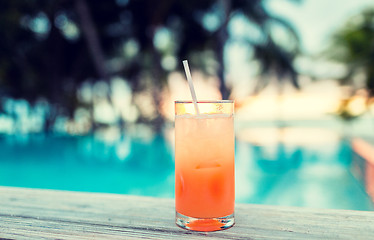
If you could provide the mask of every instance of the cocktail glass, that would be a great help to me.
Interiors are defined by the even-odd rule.
[[[214,231],[226,229],[234,225],[235,180],[235,169],[234,164],[235,158],[234,147],[235,143],[233,114],[234,110],[234,102],[230,100],[223,100],[219,101],[198,101],[198,107],[200,114],[197,114],[192,101],[175,101],[175,193],[176,215],[176,224],[181,228],[198,231]]]

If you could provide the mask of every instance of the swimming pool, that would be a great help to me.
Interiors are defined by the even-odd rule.
[[[149,133],[127,132],[121,135],[112,133],[99,133],[92,136],[71,136],[38,134],[34,135],[0,135],[0,185],[22,187],[127,194],[161,197],[174,197],[174,168],[172,134],[156,135]],[[324,132],[320,132],[327,141],[303,141],[299,136],[308,136],[317,133],[312,129],[309,133],[302,128],[298,132],[293,129],[283,130],[280,137],[274,137],[268,129],[250,129],[246,131],[241,131],[236,141],[236,203],[249,203],[326,208],[362,210],[374,210],[373,205],[364,188],[351,174],[351,151],[349,142],[336,137],[331,139]],[[272,140],[264,142],[264,137]],[[272,129],[273,134],[280,135]]]

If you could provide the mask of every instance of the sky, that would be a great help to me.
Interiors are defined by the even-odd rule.
[[[300,35],[302,46],[306,54],[314,55],[324,50],[324,48],[328,46],[329,39],[336,30],[343,26],[348,19],[361,11],[368,6],[374,7],[374,0],[301,0],[300,3],[296,3],[290,0],[267,0],[267,6],[269,11],[284,18],[289,20],[296,28]]]
[[[265,3],[269,12],[290,22],[299,34],[301,45],[302,55],[298,57],[295,62],[295,67],[302,75],[311,76],[324,79],[335,79],[344,75],[346,69],[342,64],[331,62],[330,60],[321,58],[321,53],[328,48],[332,35],[346,23],[351,17],[356,15],[369,6],[374,7],[374,0],[299,0],[267,0]],[[251,53],[245,44],[235,43],[231,43],[226,51],[228,76],[225,80],[236,87],[234,91],[237,96],[246,96],[253,88],[258,74],[259,66],[257,62],[252,60]],[[229,27],[229,31],[231,35],[239,35],[244,32],[250,33],[252,38],[256,35],[256,31],[246,28],[244,22],[237,18]],[[278,38],[283,41],[288,37],[278,34]]]
[[[374,0],[300,0],[300,2],[289,0],[266,0],[266,5],[270,13],[287,20],[294,26],[299,35],[301,43],[302,56],[296,57],[295,66],[301,75],[300,79],[303,91],[297,92],[291,88],[286,88],[286,97],[282,102],[282,112],[285,117],[294,119],[303,118],[312,119],[321,118],[336,110],[343,93],[336,79],[344,74],[346,68],[341,64],[332,62],[327,59],[320,58],[321,53],[328,48],[332,35],[343,26],[351,17],[356,15],[369,6],[374,7]],[[253,93],[253,87],[258,78],[258,72],[259,66],[257,62],[252,60],[251,52],[245,46],[238,43],[232,43],[226,50],[228,73],[226,81],[234,86],[233,92],[236,99],[245,99]],[[243,108],[242,118],[247,120],[256,118],[263,119],[277,118],[276,113],[279,105],[277,95],[277,89],[275,84],[271,84],[256,97],[256,101],[252,100],[250,106]],[[250,33],[252,37],[257,33],[251,29],[246,28],[241,20],[231,22],[229,29],[230,35],[237,35],[245,32]],[[309,76],[318,77],[319,81],[311,81]],[[277,35],[278,39],[283,36]]]

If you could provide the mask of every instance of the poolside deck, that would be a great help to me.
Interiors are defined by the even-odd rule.
[[[338,210],[328,210],[243,204],[236,204],[236,225],[232,228],[224,231],[207,233],[186,231],[177,227],[174,223],[174,199],[163,199],[122,195],[45,190],[4,187],[0,187],[0,238],[11,239],[116,239],[200,239],[204,238],[215,239],[374,239],[374,212]]]

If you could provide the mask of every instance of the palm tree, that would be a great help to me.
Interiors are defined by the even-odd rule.
[[[294,27],[284,19],[271,15],[267,10],[264,1],[258,0],[253,1],[233,1],[231,18],[238,14],[244,15],[249,22],[255,25],[263,37],[263,41],[259,42],[249,37],[244,39],[254,51],[254,58],[260,62],[261,66],[261,75],[264,76],[271,74],[275,74],[280,84],[279,83],[280,89],[284,80],[289,80],[295,88],[299,89],[298,78],[297,79],[298,74],[293,65],[293,61],[299,52],[299,37]],[[285,30],[290,37],[291,41],[287,43],[288,47],[278,44],[276,40],[277,36],[273,33],[273,27],[279,27]],[[255,89],[255,93],[257,93],[263,89],[269,82],[269,78],[260,78]]]
[[[354,87],[353,77],[355,74],[364,73],[365,77],[365,86],[368,91],[370,96],[374,96],[374,24],[373,26],[374,18],[374,9],[365,9],[362,13],[350,19],[343,28],[338,31],[333,37],[332,42],[327,54],[333,60],[343,63],[347,66],[347,74],[340,79],[343,84],[348,84]]]
[[[95,81],[117,75],[123,75],[129,82],[135,92],[150,85],[156,108],[160,100],[160,87],[165,81],[169,73],[176,70],[180,64],[169,64],[166,68],[164,63],[166,58],[178,63],[183,59],[189,59],[194,66],[199,66],[202,71],[208,74],[218,75],[222,97],[228,98],[231,90],[225,84],[224,48],[228,41],[237,41],[228,35],[228,23],[238,15],[242,15],[260,30],[263,36],[263,42],[255,42],[250,37],[240,40],[245,42],[254,49],[254,56],[262,64],[262,74],[276,73],[281,81],[289,76],[294,86],[298,87],[296,73],[291,62],[298,51],[297,43],[292,50],[278,44],[271,28],[276,24],[283,27],[297,40],[297,35],[289,23],[268,13],[263,1],[257,0],[205,0],[176,1],[168,0],[158,2],[147,0],[113,1],[62,0],[46,1],[15,1],[5,1],[0,11],[0,35],[5,37],[0,38],[0,76],[1,96],[8,96],[25,99],[32,102],[39,97],[44,97],[67,115],[71,116],[79,103],[76,97],[76,88],[84,81],[88,79]],[[215,15],[219,20],[215,28],[208,28],[203,19],[208,15]],[[161,46],[156,45],[156,39],[163,31],[169,38],[168,44]],[[132,55],[122,54],[124,46],[130,42]],[[121,62],[114,68],[108,67],[108,60],[115,59]],[[266,79],[258,83],[257,89],[260,90],[267,84]],[[159,116],[151,120],[159,125],[163,122]],[[212,72],[211,61],[219,64]],[[143,84],[150,79],[151,83]],[[67,26],[70,32],[65,32]]]
[[[145,55],[151,55],[153,71],[158,71],[152,76],[159,76],[155,81],[159,81],[166,78],[168,72],[159,64],[164,56],[172,54],[179,60],[189,58],[194,66],[198,66],[203,72],[218,75],[220,83],[220,91],[224,99],[229,97],[230,91],[225,82],[224,48],[228,41],[234,41],[238,39],[230,39],[228,32],[228,23],[238,15],[244,16],[248,22],[254,25],[260,30],[263,37],[263,42],[257,42],[249,37],[238,41],[244,41],[253,48],[255,53],[254,57],[262,64],[262,75],[274,73],[282,80],[289,78],[294,86],[298,89],[297,74],[293,64],[293,60],[299,50],[297,34],[292,25],[283,19],[271,15],[267,10],[263,1],[259,0],[244,1],[238,0],[231,1],[227,0],[206,1],[192,0],[187,2],[183,1],[164,1],[156,6],[153,1],[144,0],[140,1],[130,1],[128,6],[137,24],[133,27],[133,31],[140,44],[140,51]],[[156,49],[153,42],[159,28],[165,28],[170,32],[175,41],[173,46],[166,49]],[[275,25],[283,27],[294,40],[294,48],[288,49],[276,43],[272,30]],[[211,30],[203,23],[206,15],[213,15],[220,19],[218,25]],[[210,50],[215,53],[212,57],[219,63],[216,72],[210,72],[208,62],[212,62],[205,54],[206,50]],[[266,80],[258,83],[257,91],[261,90],[267,84]],[[137,69],[146,67],[141,61]]]
[[[349,103],[355,98],[352,98],[357,88],[365,87],[368,93],[368,99],[374,96],[374,16],[374,9],[365,9],[364,11],[348,20],[346,24],[339,30],[335,33],[332,39],[331,44],[327,51],[326,55],[333,60],[345,64],[347,69],[346,74],[339,79],[341,84],[350,86],[351,87],[347,97],[341,100],[341,104],[337,112],[338,116],[348,124],[365,112],[358,113],[352,113],[349,107]],[[354,76],[361,73],[364,77],[364,86],[358,86],[354,80]],[[366,104],[370,104],[368,100]]]

